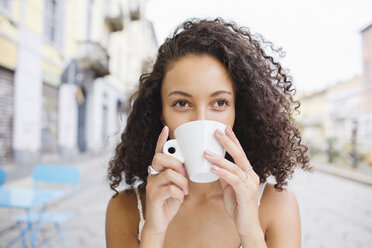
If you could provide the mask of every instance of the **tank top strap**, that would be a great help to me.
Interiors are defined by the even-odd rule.
[[[137,204],[138,202],[137,206],[139,211],[140,217],[138,233],[138,239],[140,242],[141,238],[141,235],[142,229],[144,225],[145,220],[144,219],[143,215],[142,204],[139,191],[137,187],[134,188],[134,189],[136,193],[137,199]]]
[[[259,186],[258,199],[258,206],[260,206],[260,203],[262,195],[264,191],[265,187],[267,183],[268,182],[264,182],[263,184],[262,182]]]

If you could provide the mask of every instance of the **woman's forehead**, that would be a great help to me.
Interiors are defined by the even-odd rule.
[[[225,67],[215,58],[210,56],[204,55],[201,56],[189,55],[178,60],[168,68],[163,81],[162,90],[170,93],[173,91],[189,91],[197,93],[201,91],[212,94],[217,90],[233,91],[233,84]]]

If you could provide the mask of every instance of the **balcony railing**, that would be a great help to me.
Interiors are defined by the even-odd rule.
[[[124,26],[124,18],[122,9],[120,4],[115,5],[115,8],[108,8],[107,12],[106,13],[105,20],[111,32],[115,32],[123,30]]]
[[[129,5],[130,17],[131,21],[136,21],[140,19],[140,1],[138,0],[131,0],[129,1]]]
[[[94,71],[95,77],[102,77],[109,74],[109,56],[106,49],[97,42],[89,41],[85,41],[78,44],[78,64],[80,69],[85,70],[90,70]]]

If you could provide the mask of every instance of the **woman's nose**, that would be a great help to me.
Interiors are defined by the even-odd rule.
[[[194,120],[206,120],[208,118],[207,113],[208,111],[204,108],[197,108],[195,112]]]

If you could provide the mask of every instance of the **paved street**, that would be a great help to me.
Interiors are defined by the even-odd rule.
[[[295,193],[299,202],[301,214],[303,248],[354,248],[371,247],[372,241],[372,187],[335,176],[318,172],[314,172],[311,176],[303,173],[297,174],[291,184],[291,188]]]
[[[81,167],[83,175],[83,183],[82,188],[77,196],[76,207],[77,210],[74,218],[71,222],[67,240],[67,247],[106,247],[105,238],[105,215],[107,204],[113,192],[109,187],[109,183],[105,180],[106,173],[107,159],[102,158],[91,164],[86,163]]]
[[[372,243],[372,194],[372,187],[335,176],[316,172],[311,175],[297,173],[289,186],[295,193],[299,201],[302,221],[302,232],[303,248],[356,248],[370,247]],[[105,181],[106,165],[107,157],[79,163],[83,176],[82,184],[76,196],[76,212],[69,224],[67,236],[67,247],[105,247],[104,225],[106,205],[112,193]],[[9,221],[9,217],[21,212],[0,210],[0,221]],[[14,229],[0,237],[1,245],[16,234],[16,230]],[[66,207],[62,202],[52,208],[61,209]],[[51,233],[50,229],[46,232]]]
[[[78,166],[81,170],[82,174],[82,182],[75,196],[75,214],[73,218],[67,225],[66,243],[66,247],[76,248],[77,247],[105,247],[105,214],[107,203],[111,195],[113,194],[108,184],[105,180],[107,158],[100,158],[79,163]],[[3,223],[9,222],[9,217],[24,213],[18,210],[6,210],[0,209],[0,222]],[[12,229],[6,233],[0,237],[0,246],[5,244],[18,233],[17,229]],[[11,182],[10,186],[19,187],[32,186],[31,180],[24,180],[21,182]],[[64,202],[59,202],[49,209],[55,211],[66,209],[69,205]],[[41,230],[42,233],[51,234],[56,233],[54,227],[50,226],[47,230]],[[58,239],[56,235],[52,242],[59,243]],[[21,242],[20,244],[14,247],[21,247]]]

